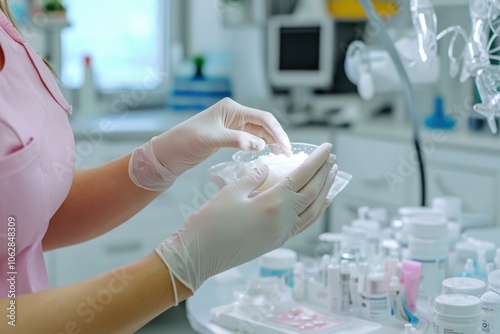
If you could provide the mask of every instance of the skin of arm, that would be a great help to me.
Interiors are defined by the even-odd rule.
[[[169,272],[167,267],[155,253],[151,253],[142,259],[120,268],[71,285],[55,288],[32,294],[23,295],[13,299],[0,299],[0,309],[6,310],[14,299],[16,310],[16,319],[15,326],[9,325],[7,321],[0,321],[0,333],[34,333],[55,334],[64,333],[76,334],[91,333],[95,334],[104,333],[133,333],[162,312],[174,305],[174,296]],[[193,293],[176,279],[176,284],[180,301],[185,300]]]
[[[89,240],[105,233],[125,222],[155,199],[161,193],[145,190],[134,185],[128,174],[128,166],[131,154],[95,168],[76,170],[70,191],[66,199],[50,221],[48,229],[43,241],[43,246],[45,251],[71,245]]]

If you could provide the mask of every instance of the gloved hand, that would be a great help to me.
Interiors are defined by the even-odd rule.
[[[264,166],[228,185],[190,217],[181,229],[161,244],[156,250],[174,276],[194,293],[207,278],[249,261],[283,245],[288,239],[305,229],[318,219],[330,202],[326,200],[327,194],[334,181],[337,170],[334,156],[330,154],[332,144],[323,144],[286,178],[268,190],[251,197],[248,196],[265,182],[268,172],[268,167]]]
[[[149,190],[158,191],[166,190],[175,180],[177,176],[201,162],[222,147],[231,147],[244,150],[259,151],[267,144],[277,143],[285,150],[285,154],[291,153],[291,147],[289,139],[279,123],[270,113],[242,106],[227,97],[211,107],[159,136],[154,138],[143,146],[134,151],[129,164],[129,174],[133,182],[138,186]]]

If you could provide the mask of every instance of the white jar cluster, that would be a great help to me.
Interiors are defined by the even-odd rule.
[[[488,277],[488,285],[481,280],[465,277],[455,277],[447,279],[442,282],[442,294],[435,299],[434,322],[434,334],[457,333],[469,334],[484,333],[500,333],[500,270],[495,270]]]

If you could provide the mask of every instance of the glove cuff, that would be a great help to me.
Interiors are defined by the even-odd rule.
[[[201,269],[196,266],[189,253],[188,248],[189,246],[185,244],[179,232],[177,232],[167,239],[154,250],[158,254],[170,271],[177,279],[180,282],[194,294],[195,292],[203,282]]]
[[[138,148],[133,152],[129,162],[128,174],[130,178],[135,185],[146,190],[161,192],[167,190],[174,182],[177,176],[171,172],[168,168],[164,167],[157,159],[153,150],[152,141],[149,142]]]

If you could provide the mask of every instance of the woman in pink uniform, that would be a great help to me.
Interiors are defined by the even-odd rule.
[[[266,180],[267,168],[260,168],[224,188],[186,221],[182,228],[159,245],[147,256],[126,266],[68,286],[50,288],[42,252],[89,240],[113,229],[133,216],[173,183],[177,177],[222,147],[230,147],[248,150],[261,150],[266,143],[277,143],[289,153],[290,141],[272,114],[242,106],[228,99],[223,100],[205,111],[155,138],[128,155],[99,167],[85,170],[74,170],[74,142],[68,119],[71,109],[60,92],[51,72],[42,59],[24,40],[13,25],[6,0],[0,0],[0,311],[0,333],[132,333],[162,312],[190,296],[209,277],[255,258],[275,248],[316,221],[329,204],[326,197],[337,171],[330,144],[325,143],[287,178],[274,187],[256,196],[248,196]]]

